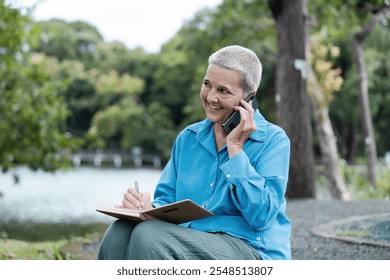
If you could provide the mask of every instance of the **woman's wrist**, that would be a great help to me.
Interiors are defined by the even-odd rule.
[[[243,150],[242,145],[228,145],[227,147],[230,160],[232,158],[236,155],[242,152]]]

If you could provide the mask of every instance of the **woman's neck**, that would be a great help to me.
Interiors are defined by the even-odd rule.
[[[225,146],[226,142],[226,137],[227,137],[221,125],[215,124],[214,125],[214,133],[215,141],[217,152],[218,152]]]

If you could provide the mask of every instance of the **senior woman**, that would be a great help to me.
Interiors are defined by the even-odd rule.
[[[153,203],[148,193],[139,194],[133,187],[127,190],[119,207],[137,209],[149,209],[185,199],[190,199],[212,212],[214,216],[178,225],[156,220],[143,221],[138,223],[122,220],[118,220],[111,224],[104,235],[98,254],[98,259],[153,259],[157,260],[178,259],[202,259],[213,260],[234,259],[238,260],[275,259],[291,259],[290,242],[291,224],[285,213],[286,207],[285,193],[288,177],[290,146],[289,139],[281,128],[265,120],[258,110],[252,108],[252,101],[247,102],[243,100],[249,93],[256,94],[261,79],[262,65],[254,52],[241,46],[226,46],[211,55],[200,92],[200,96],[207,118],[200,122],[190,125],[180,132],[173,146],[171,157],[164,169],[154,194]],[[239,111],[241,122],[228,135],[221,126],[234,111]]]

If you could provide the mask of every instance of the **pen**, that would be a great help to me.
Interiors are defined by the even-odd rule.
[[[134,183],[135,185],[135,189],[138,194],[139,192],[139,187],[138,182],[136,179]]]
[[[136,179],[134,183],[136,192],[139,193],[140,192],[139,189],[138,181]],[[139,210],[141,211],[142,209],[142,205],[140,202]]]

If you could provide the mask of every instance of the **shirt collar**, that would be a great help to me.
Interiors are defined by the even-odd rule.
[[[267,136],[267,125],[268,123],[261,113],[260,113],[258,109],[257,111],[256,109],[255,114],[256,131],[255,131],[248,137],[251,139],[256,140],[254,141],[264,142]]]

